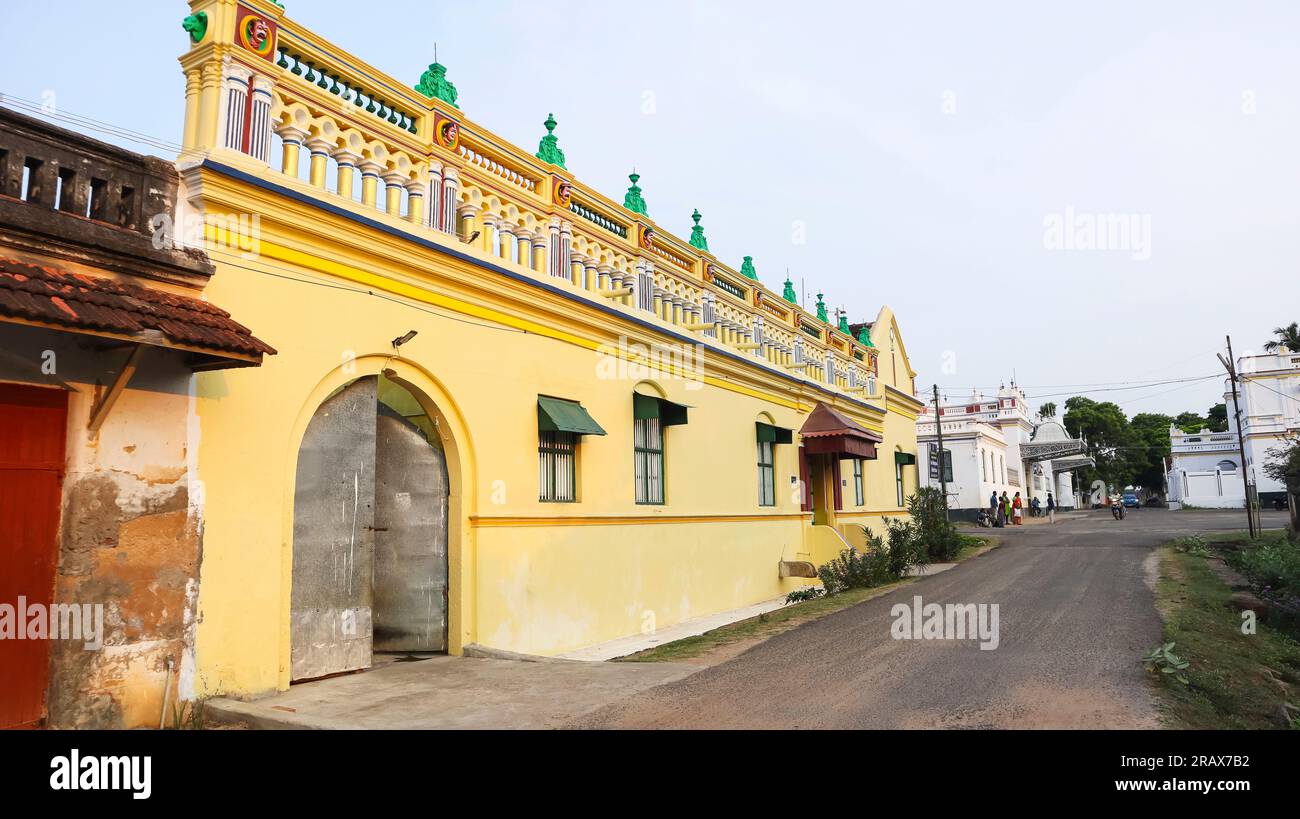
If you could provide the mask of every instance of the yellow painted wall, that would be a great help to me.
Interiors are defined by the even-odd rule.
[[[457,311],[399,299],[400,303],[323,284],[351,286],[342,276],[372,275],[390,263],[347,258],[357,250],[319,245],[319,256],[287,249],[301,239],[292,227],[266,219],[260,258],[213,252],[218,270],[206,293],[280,350],[260,368],[204,374],[198,380],[199,471],[206,507],[196,689],[200,693],[247,693],[288,685],[288,616],[294,470],[299,442],[316,407],[331,391],[357,377],[393,368],[439,421],[453,477],[451,650],[473,643],[529,653],[552,654],[779,596],[804,581],[778,579],[778,561],[805,559],[798,502],[796,445],[777,445],[777,507],[758,507],[755,426],[759,419],[797,430],[818,397],[768,376],[767,392],[721,378],[724,361],[705,358],[705,384],[661,378],[655,385],[669,399],[692,406],[689,425],[666,428],[666,506],[638,506],[633,501],[632,395],[639,378],[603,378],[597,336],[580,337],[555,316],[552,337],[519,331],[529,321],[510,303]],[[578,504],[539,504],[536,483],[536,398],[540,393],[580,401],[609,434],[584,438],[580,447]],[[884,394],[872,403],[892,411],[873,414],[848,403],[840,407],[885,434],[888,453],[896,443],[915,452],[914,423]],[[868,509],[895,511],[891,453],[866,468]],[[480,281],[494,274],[424,253],[427,271],[454,268]],[[430,290],[474,303],[484,296],[443,282]],[[393,360],[390,341],[412,328],[420,334]],[[419,271],[397,266],[385,275],[410,280]],[[223,185],[204,171],[209,191]]]
[[[450,651],[474,643],[520,652],[554,654],[779,596],[807,581],[778,578],[779,561],[812,559],[808,520],[799,507],[797,444],[776,446],[776,507],[758,506],[756,420],[796,430],[820,400],[884,436],[880,461],[868,464],[867,512],[896,511],[892,454],[896,445],[915,453],[915,414],[905,350],[888,334],[881,337],[880,383],[895,382],[902,392],[858,397],[759,367],[744,353],[678,327],[672,330],[703,350],[703,378],[695,381],[603,371],[602,345],[673,341],[669,325],[648,313],[485,253],[492,231],[471,244],[322,189],[323,175],[302,181],[219,145],[219,60],[228,57],[277,75],[231,45],[234,6],[223,0],[192,0],[192,9],[210,13],[213,33],[181,59],[191,91],[182,164],[188,208],[211,217],[258,216],[257,242],[239,249],[208,244],[217,271],[205,294],[280,351],[261,367],[200,375],[197,384],[198,466],[205,512],[195,693],[247,694],[289,685],[293,500],[298,447],[310,418],[328,394],[358,377],[391,371],[436,421],[450,470]],[[543,504],[537,499],[537,395],[579,400],[609,435],[582,439],[577,504]],[[290,89],[297,102],[274,112],[337,142],[339,128],[368,129],[390,147],[365,145],[371,159],[400,150],[422,162],[449,156],[432,149],[433,109],[421,106],[416,136],[377,123],[300,83]],[[632,396],[638,388],[690,406],[690,424],[666,429],[666,499],[664,506],[637,506],[633,489]],[[542,224],[531,210],[545,205],[544,218],[576,219],[549,195],[557,176],[541,180],[539,193],[518,191],[463,164],[465,205],[530,228]],[[625,239],[581,237],[575,227],[575,248],[627,273],[638,260],[659,261],[637,244],[636,224]],[[199,162],[222,163],[295,193],[286,197]],[[335,65],[374,71],[315,38],[310,47],[329,51]],[[411,329],[419,333],[396,357],[389,343]],[[692,258],[695,281],[702,284],[713,259]],[[259,0],[258,9],[290,28],[282,12]],[[516,165],[533,163],[526,153],[502,147]],[[875,326],[898,329],[886,307]],[[489,269],[489,264],[505,267],[522,281]],[[587,202],[605,201],[584,187]]]

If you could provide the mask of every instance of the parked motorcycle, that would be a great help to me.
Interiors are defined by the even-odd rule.
[[[992,528],[994,525],[994,520],[992,514],[987,510],[980,510],[977,515],[976,522],[979,527],[984,528]]]

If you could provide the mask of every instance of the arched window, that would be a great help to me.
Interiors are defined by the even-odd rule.
[[[1219,462],[1217,465],[1218,470],[1222,472],[1235,472],[1237,469],[1237,465],[1234,461],[1225,459]]]

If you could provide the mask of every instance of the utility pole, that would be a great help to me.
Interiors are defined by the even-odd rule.
[[[942,416],[938,386],[935,384],[933,389],[936,412],[936,425],[939,465],[939,476],[945,512],[945,520],[949,520],[948,499],[945,466],[945,451],[943,442],[942,423]]]
[[[1238,396],[1238,387],[1239,377],[1236,371],[1230,336],[1226,337],[1228,352],[1227,360],[1221,353],[1217,356],[1228,372],[1232,386],[1233,408],[1239,443],[1245,507],[1248,519],[1249,534],[1252,540],[1256,537],[1255,519],[1251,505],[1250,486],[1246,464],[1247,455],[1244,440]]]

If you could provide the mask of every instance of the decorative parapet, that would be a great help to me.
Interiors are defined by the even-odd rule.
[[[191,0],[192,20],[185,25],[190,50],[180,59],[188,82],[183,162],[217,152],[230,164],[251,163],[258,176],[279,173],[345,209],[379,211],[382,216],[459,238],[504,264],[514,264],[555,277],[632,309],[652,311],[664,320],[781,367],[792,365],[796,339],[812,365],[800,375],[846,388],[875,361],[869,344],[827,333],[828,325],[803,309],[789,280],[781,297],[761,285],[751,256],[736,270],[713,259],[697,211],[689,239],[681,239],[653,224],[636,172],[622,201],[606,196],[568,174],[551,115],[535,156],[466,117],[444,67],[435,61],[414,89],[312,33],[268,0]],[[822,368],[828,350],[835,360]]]

